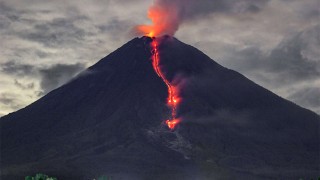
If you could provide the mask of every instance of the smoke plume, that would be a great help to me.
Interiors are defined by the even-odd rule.
[[[166,34],[170,35],[174,35],[182,21],[183,9],[185,9],[187,3],[183,4],[178,0],[171,1],[167,0],[155,0],[153,5],[149,8],[148,13],[148,18],[152,21],[152,25],[140,25],[136,27],[138,33],[152,37],[158,36]],[[190,0],[186,0],[186,2],[188,1]]]
[[[189,21],[216,13],[227,14],[232,14],[236,16],[242,13],[258,13],[270,0],[236,0],[238,1],[230,0],[202,0],[198,1],[194,0],[154,0],[154,3],[150,7],[148,11],[148,18],[153,22],[149,25],[140,25],[135,28],[138,34],[145,35],[152,37],[160,36],[165,34],[173,36],[183,22]]]

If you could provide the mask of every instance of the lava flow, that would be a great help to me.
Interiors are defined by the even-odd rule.
[[[178,4],[174,3],[169,3],[172,1],[154,0],[154,2],[150,8],[149,7],[148,16],[152,23],[151,25],[140,25],[136,27],[136,31],[153,39],[151,44],[152,56],[152,64],[154,69],[157,74],[165,83],[168,88],[168,95],[167,104],[169,108],[170,106],[171,111],[171,115],[170,119],[165,121],[165,122],[172,131],[180,121],[177,117],[177,106],[179,102],[178,93],[178,87],[174,86],[167,80],[162,71],[159,65],[160,60],[158,48],[158,41],[155,37],[163,35],[169,35],[173,36],[176,31],[177,31],[179,26],[181,22],[180,11],[178,11]]]
[[[180,120],[176,118],[176,112],[179,99],[177,95],[177,88],[172,85],[166,78],[161,70],[160,66],[159,65],[160,60],[158,48],[158,43],[156,38],[153,38],[153,40],[151,44],[152,46],[152,55],[153,53],[152,60],[152,64],[154,69],[157,74],[165,83],[168,88],[168,96],[167,103],[171,110],[171,119],[165,121],[165,122],[170,129],[173,130],[178,123],[179,125]]]

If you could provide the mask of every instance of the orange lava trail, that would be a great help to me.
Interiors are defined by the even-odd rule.
[[[153,52],[152,63],[153,67],[158,76],[163,80],[168,88],[168,96],[167,103],[168,105],[171,109],[171,118],[170,120],[166,120],[165,122],[170,129],[173,130],[178,123],[179,125],[180,120],[176,118],[176,111],[177,107],[178,99],[176,96],[177,92],[175,91],[176,89],[166,78],[163,74],[159,66],[160,56],[159,58],[158,44],[156,39],[154,38],[153,37],[152,46],[152,54]]]

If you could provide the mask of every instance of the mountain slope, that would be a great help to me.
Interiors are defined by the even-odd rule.
[[[173,38],[166,36],[159,39],[160,65],[168,80],[180,87],[182,101],[177,113],[183,120],[175,131],[170,131],[163,122],[171,115],[166,105],[167,87],[153,70],[151,61],[150,38],[135,38],[91,67],[74,79],[25,108],[0,119],[1,131],[1,178],[6,179],[20,179],[24,176],[38,172],[45,172],[64,179],[87,179],[103,175],[111,175],[119,179],[249,179],[267,179],[278,178],[285,179],[305,177],[314,178],[319,175],[319,135],[320,117],[314,113],[279,97],[249,80],[237,72],[225,68],[216,63],[200,51]]]

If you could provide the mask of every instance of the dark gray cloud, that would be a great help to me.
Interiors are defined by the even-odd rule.
[[[241,72],[257,83],[296,103],[301,106],[308,108],[320,114],[320,89],[315,86],[320,79],[320,38],[319,40],[320,25],[317,25],[297,33],[286,37],[275,47],[270,52],[265,52],[258,47],[250,46],[239,51],[229,47],[228,63],[231,68]]]
[[[14,80],[14,84],[18,87],[23,90],[32,89],[34,89],[35,85],[34,83],[27,83],[27,84],[20,82],[16,79]]]
[[[20,17],[20,13],[21,15],[22,11],[18,11],[13,8],[9,6],[5,3],[4,2],[0,2],[0,15],[3,17],[5,17],[11,21],[15,21],[19,19]]]
[[[42,89],[42,94],[45,94],[61,85],[65,83],[78,73],[86,67],[83,64],[79,63],[75,64],[69,64],[71,65],[65,64],[57,64],[51,67],[39,70],[41,76],[41,80],[40,85]]]
[[[266,79],[270,79],[274,80],[275,85],[288,85],[288,83],[292,83],[300,81],[320,79],[320,60],[316,50],[320,48],[320,40],[317,32],[320,32],[320,26],[315,26],[297,34],[296,35],[288,37],[284,40],[269,53],[265,53],[258,47],[249,47],[237,52],[233,52],[232,63],[232,68],[244,72],[248,72],[250,71],[256,74],[260,74],[260,76],[255,78],[260,78],[261,81],[266,81]],[[310,40],[315,40],[315,43],[314,43]],[[262,76],[269,76],[265,78]]]
[[[132,21],[126,20],[121,20],[117,18],[115,18],[111,20],[106,24],[100,25],[97,26],[100,31],[104,33],[107,33],[116,34],[120,32],[124,32],[133,27],[134,23],[133,25]]]
[[[3,35],[9,37],[18,37],[22,40],[24,40],[27,42],[36,42],[46,47],[65,48],[77,46],[81,46],[86,40],[86,38],[89,38],[94,35],[91,31],[93,29],[88,29],[82,24],[87,24],[93,21],[76,7],[66,5],[66,7],[60,10],[60,12],[56,9],[48,10],[40,8],[36,10],[26,8],[22,11],[20,6],[20,8],[14,6],[14,4],[1,2],[0,5],[0,28],[1,26],[0,33],[2,31]]]
[[[38,56],[40,58],[45,58],[51,55],[50,54],[50,53],[45,52],[40,50],[36,50],[35,52],[36,56]]]
[[[205,16],[210,14],[217,13],[229,13],[233,14],[244,13],[256,13],[260,11],[270,0],[203,0],[199,1],[193,0],[156,0],[159,4],[170,7],[171,6],[175,6],[178,12],[180,12],[182,17],[185,22],[191,19]]]
[[[238,1],[232,0],[206,0],[198,1],[188,0],[191,2],[189,2],[191,6],[185,10],[185,18],[193,18],[202,17],[209,14],[216,13],[229,13],[233,14],[244,13],[250,12],[248,13],[256,13],[260,11],[270,0],[236,0]],[[181,3],[184,3],[184,0],[180,0]]]
[[[83,41],[85,36],[90,34],[91,33],[85,31],[85,30],[78,27],[73,23],[78,20],[82,18],[80,17],[79,17],[75,19],[59,18],[53,19],[52,21],[48,22],[46,22],[38,23],[34,25],[32,30],[28,31],[23,31],[19,33],[19,36],[24,39],[26,39],[32,41],[38,42],[46,46],[52,47],[59,46],[68,46],[76,45],[78,42]],[[83,18],[84,20],[87,18]]]
[[[130,36],[131,33],[132,35],[132,27],[136,26],[134,22],[129,20],[125,20],[115,17],[107,22],[106,24],[101,24],[96,26],[100,33],[103,34],[110,34],[113,36],[109,37],[113,40],[111,41],[118,41],[122,38],[123,34],[121,33],[124,33],[126,37]]]
[[[320,7],[320,5],[319,1],[315,0],[317,1],[311,0],[307,0],[309,1],[304,1],[308,3],[306,3],[304,4],[304,8],[296,8],[296,12],[298,16],[303,17],[309,19],[311,18],[319,20],[320,10],[319,5]],[[294,3],[298,3],[299,1],[300,0],[280,0],[288,4]],[[303,3],[301,0],[300,2]]]
[[[21,76],[28,76],[33,75],[35,74],[35,70],[34,66],[28,64],[24,64],[18,63],[15,61],[10,61],[1,64],[1,71],[5,73],[10,75]]]
[[[14,61],[8,62],[1,64],[1,71],[6,74],[13,75],[18,78],[20,78],[28,76],[34,78],[40,77],[40,86],[42,89],[41,95],[45,94],[63,84],[69,80],[75,75],[85,68],[85,65],[81,63],[71,64],[56,64],[51,66],[41,67],[37,67],[27,64],[20,64]],[[22,83],[16,79],[14,79],[14,85],[22,89],[33,89],[35,85],[32,83]]]
[[[7,28],[11,28],[9,27],[14,23],[18,22],[22,22],[31,24],[37,21],[31,18],[25,18],[30,14],[35,14],[34,12],[20,9],[17,9],[9,5],[3,1],[1,1],[0,4],[0,28],[1,26],[0,32],[8,30]]]
[[[319,44],[314,44],[310,45],[309,39],[315,39],[320,42],[319,36],[317,32],[320,32],[320,25],[313,28],[299,33],[292,38],[284,41],[277,47],[272,51],[266,62],[268,72],[283,72],[289,75],[293,78],[298,80],[301,79],[307,79],[311,78],[320,77],[320,61],[315,59],[311,59],[312,54],[304,54],[304,52],[311,51],[320,47]]]
[[[11,11],[10,7],[6,6],[3,2],[0,2],[0,29],[3,29],[8,28],[11,23],[11,21],[17,18],[15,14],[11,12]]]

